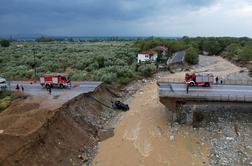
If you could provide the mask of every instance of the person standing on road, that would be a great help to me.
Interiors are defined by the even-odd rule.
[[[188,95],[189,89],[189,84],[187,84],[186,91]]]
[[[24,88],[22,84],[21,83],[21,87],[22,93],[24,90]]]
[[[51,87],[48,88],[49,95],[51,95],[52,89],[51,91]]]
[[[19,84],[16,85],[16,90],[18,90],[19,92],[20,86],[19,88]]]
[[[221,76],[220,79],[220,84],[223,84],[224,80],[224,76]]]
[[[215,78],[216,83],[217,85],[219,80],[218,76]]]

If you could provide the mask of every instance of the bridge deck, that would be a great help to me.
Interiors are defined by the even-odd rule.
[[[186,90],[186,85],[182,83],[178,83],[160,82],[159,85],[159,97],[178,98],[190,100],[197,100],[218,101],[227,101],[248,102],[252,102],[252,86],[248,85],[213,85],[209,87],[200,87],[202,86],[196,87],[191,87],[189,88],[189,92],[187,95]]]

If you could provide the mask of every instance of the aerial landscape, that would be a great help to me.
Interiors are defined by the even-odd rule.
[[[252,2],[248,0],[201,0],[197,1],[171,0],[158,1],[150,0],[85,1],[77,0],[70,1],[28,0],[9,0],[1,3],[0,12],[0,166],[189,166],[248,166],[252,164]]]

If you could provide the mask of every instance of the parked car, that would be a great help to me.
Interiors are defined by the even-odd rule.
[[[7,89],[7,85],[6,80],[5,78],[0,77],[0,89]]]

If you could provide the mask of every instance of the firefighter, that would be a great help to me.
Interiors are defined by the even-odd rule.
[[[21,83],[21,87],[22,93],[24,90],[24,88],[22,84]]]
[[[51,91],[51,87],[48,88],[49,95],[51,95],[52,89]]]
[[[216,83],[217,85],[219,80],[218,76],[215,78]]]
[[[223,84],[224,78],[224,76],[221,76],[220,79],[220,84]]]
[[[19,92],[20,86],[19,88],[19,84],[16,85],[16,90],[18,90]]]
[[[188,95],[189,89],[189,84],[187,84],[186,91]]]

